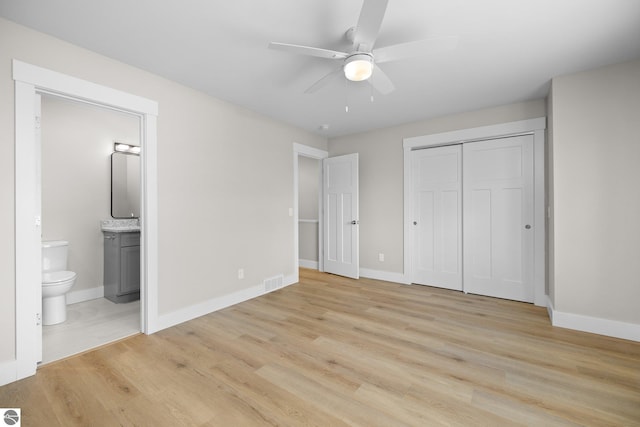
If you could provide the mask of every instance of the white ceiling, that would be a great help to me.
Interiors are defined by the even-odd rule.
[[[307,45],[338,50],[347,50],[343,33],[357,22],[363,0],[120,0],[98,1],[76,0],[0,0],[0,16],[183,84],[290,124],[330,137],[354,133],[442,115],[544,97],[552,77],[640,57],[640,0],[390,0],[376,47],[439,36],[459,36],[459,44],[455,50],[381,65],[397,88],[389,95],[376,95],[372,104],[370,84],[339,80],[313,94],[303,93],[309,86],[340,64],[326,59],[300,56],[267,48],[270,41]],[[322,124],[329,124],[328,130],[319,129]]]

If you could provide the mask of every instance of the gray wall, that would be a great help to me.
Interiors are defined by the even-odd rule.
[[[551,192],[550,253],[550,295],[556,311],[636,324],[640,323],[640,60],[554,78],[551,99],[552,110],[551,153],[553,183]]]
[[[15,359],[15,316],[14,123],[14,85],[10,60],[15,59],[158,101],[159,105],[158,128],[158,254],[159,258],[158,309],[162,315],[260,284],[265,279],[279,274],[294,275],[294,224],[288,212],[293,206],[293,142],[326,150],[327,138],[320,137],[211,97],[168,80],[4,20],[0,19],[0,162],[0,236],[0,294],[5,302],[0,314],[0,363]],[[237,268],[245,268],[245,279],[237,279]]]
[[[411,123],[405,125],[333,139],[329,140],[329,155],[333,156],[359,152],[360,204],[360,268],[403,274],[403,138],[437,133],[540,117],[545,117],[545,101],[541,99],[528,102],[480,110]],[[378,253],[386,254],[384,263],[378,260]]]
[[[304,260],[318,262],[319,257],[318,250],[318,207],[320,167],[322,161],[302,156],[299,156],[298,168],[299,176],[299,219],[304,220],[314,220],[317,222],[305,222],[303,221],[299,223],[299,259]]]
[[[554,222],[552,217],[554,193],[554,189],[553,184],[554,180],[553,171],[553,143],[554,139],[553,130],[554,126],[553,99],[553,86],[552,84],[546,101],[547,109],[547,118],[545,170],[545,199],[548,210],[546,217],[546,252],[545,291],[552,302],[554,299],[554,257],[555,249],[553,244],[554,226]]]
[[[103,244],[99,221],[110,218],[110,155],[113,151],[114,140],[139,144],[140,123],[138,117],[74,102],[55,97],[42,96],[42,240],[66,240],[70,241],[69,260],[69,269],[77,273],[77,278],[71,292],[103,286]]]

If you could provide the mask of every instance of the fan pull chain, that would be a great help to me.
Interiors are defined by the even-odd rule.
[[[344,79],[345,85],[345,92],[344,90],[345,96],[345,112],[347,113],[349,112],[348,99],[348,83],[346,78]]]
[[[373,104],[374,100],[374,94],[373,85],[370,83],[369,82],[370,86],[370,100]]]

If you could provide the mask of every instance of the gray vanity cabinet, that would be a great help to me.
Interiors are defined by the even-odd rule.
[[[104,296],[108,299],[116,303],[129,302],[139,299],[140,295],[140,232],[112,232],[104,231]]]

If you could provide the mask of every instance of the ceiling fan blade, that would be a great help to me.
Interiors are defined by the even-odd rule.
[[[442,37],[420,40],[389,46],[376,49],[372,52],[375,58],[376,63],[381,63],[393,61],[423,55],[447,51],[455,49],[458,43],[458,37],[453,36]]]
[[[323,77],[306,90],[304,92],[308,94],[313,93],[324,87],[341,75],[343,75],[343,68],[339,68],[329,73]]]
[[[331,59],[345,59],[348,55],[347,53],[319,48],[290,44],[274,42],[269,43],[269,48],[277,50],[286,51],[292,53]]]
[[[388,76],[376,65],[373,71],[372,75],[369,80],[371,85],[378,91],[382,94],[385,95],[395,90],[395,87]]]
[[[378,36],[383,19],[387,8],[388,0],[364,0],[364,2],[354,34],[354,46],[356,50],[366,52],[371,52]]]

